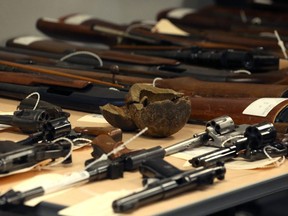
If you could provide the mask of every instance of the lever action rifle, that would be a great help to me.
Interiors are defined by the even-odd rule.
[[[93,150],[92,154],[93,158],[86,161],[86,165],[85,169],[68,176],[63,181],[53,184],[38,186],[32,189],[23,192],[17,191],[9,191],[0,197],[0,207],[4,207],[10,204],[18,204],[44,194],[53,192],[67,188],[77,183],[86,182],[91,182],[104,179],[116,179],[122,177],[124,171],[132,171],[137,169],[144,160],[151,159],[158,159],[175,153],[181,151],[201,145],[208,144],[219,145],[224,140],[229,139],[229,137],[241,134],[245,131],[246,125],[239,126],[235,126],[231,118],[227,116],[223,116],[212,120],[207,125],[206,130],[201,133],[191,136],[193,137],[165,148],[158,146],[148,149],[144,149],[133,151],[132,152],[126,148],[116,151],[114,151],[115,146],[117,149],[121,143],[118,143],[106,134],[100,134],[92,141]],[[110,153],[106,154],[107,150]],[[100,155],[103,157],[99,159]]]

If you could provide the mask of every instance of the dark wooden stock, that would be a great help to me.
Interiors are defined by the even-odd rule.
[[[251,48],[262,47],[269,50],[274,52],[281,51],[278,44],[277,40],[274,34],[274,37],[264,37],[260,36],[260,33],[269,33],[273,35],[276,29],[280,35],[284,37],[284,44],[286,44],[285,40],[287,40],[288,32],[287,26],[280,28],[274,20],[270,22],[274,22],[272,26],[256,25],[249,25],[249,23],[238,22],[233,20],[233,16],[223,18],[221,15],[213,15],[213,13],[201,13],[201,10],[198,12],[188,14],[183,17],[179,19],[177,18],[169,17],[168,13],[173,9],[163,11],[158,14],[157,19],[168,19],[177,26],[192,35],[197,35],[202,37],[209,41],[214,42],[224,43],[231,44],[236,44],[240,46],[249,47]],[[240,17],[239,11],[236,16]]]
[[[168,65],[177,65],[179,62],[173,59],[168,59],[164,58],[156,57],[145,56],[110,50],[98,49],[94,47],[90,47],[83,45],[77,45],[62,41],[50,39],[45,39],[43,38],[31,43],[28,45],[15,42],[15,39],[11,39],[6,42],[6,45],[9,47],[28,48],[34,50],[39,50],[51,53],[56,53],[66,55],[73,52],[80,51],[88,51],[97,55],[104,60],[109,60],[113,61],[129,63],[147,65],[159,65],[163,64]]]
[[[156,80],[156,87],[166,88],[170,88],[180,92],[182,92],[186,95],[191,96],[216,97],[232,97],[236,98],[255,97],[253,98],[262,97],[288,97],[288,85],[263,84],[241,83],[234,83],[214,82],[210,82],[197,80],[191,77],[181,77],[179,78],[168,79]]]
[[[49,36],[56,38],[67,40],[73,40],[91,42],[102,43],[106,44],[110,46],[114,46],[120,44],[143,44],[141,41],[129,40],[125,42],[124,38],[95,30],[93,30],[93,26],[97,26],[97,25],[106,27],[111,28],[111,25],[115,27],[115,24],[110,24],[105,21],[93,18],[85,23],[76,25],[67,24],[62,21],[66,18],[61,17],[57,20],[53,21],[46,19],[41,18],[37,20],[36,26],[40,31]],[[226,42],[216,42],[210,41],[204,38],[199,40],[199,38],[195,39],[184,37],[176,37],[171,35],[167,35],[156,33],[151,32],[151,31],[139,28],[134,28],[128,33],[154,41],[153,43],[143,43],[147,45],[163,45],[187,47],[194,46],[199,46],[207,48],[220,48],[243,49],[249,48],[241,45],[233,44],[229,44]],[[119,37],[123,41],[119,44]]]

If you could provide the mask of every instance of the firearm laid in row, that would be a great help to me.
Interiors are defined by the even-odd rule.
[[[119,69],[119,73],[123,73],[148,75],[155,76],[171,77],[188,75],[193,75],[209,79],[209,76],[222,76],[229,75],[230,71],[241,69],[250,71],[250,73],[265,72],[273,71],[274,74],[276,70],[288,68],[286,63],[278,57],[274,55],[259,51],[223,50],[224,49],[214,50],[204,49],[195,47],[186,49],[168,50],[162,52],[160,57],[154,57],[160,53],[156,51],[150,51],[144,55],[144,51],[137,55],[137,49],[130,50],[131,53],[127,52],[128,48],[124,48],[126,52],[122,51],[111,51],[83,45],[77,45],[62,41],[39,37],[26,36],[11,39],[6,42],[6,49],[2,47],[2,52],[6,51],[8,56],[15,52],[50,58],[58,59],[58,66],[61,66],[59,60],[65,58],[65,62],[69,62],[84,65],[90,65],[85,69],[91,69],[92,66],[100,70],[109,70],[113,65],[117,65]],[[93,54],[99,56],[103,62],[102,66],[92,55]],[[90,52],[91,56],[87,53],[86,56],[81,52]],[[31,43],[24,43],[27,39]]]
[[[131,29],[129,25],[121,25],[96,18],[91,15],[83,14],[68,14],[70,15],[63,16],[57,19],[45,18],[39,18],[36,23],[37,29],[43,33],[53,38],[57,38],[67,40],[72,40],[88,42],[94,42],[104,44],[112,47],[119,44],[142,44],[156,46],[160,45],[188,47],[193,46],[225,48],[240,48],[244,49],[248,47],[239,45],[223,43],[219,42],[203,41],[203,38],[195,37],[176,37],[178,36],[160,34],[156,32],[152,32],[146,28],[139,28],[138,25],[131,24]],[[74,21],[78,18],[78,22]]]
[[[163,34],[151,31],[152,27],[141,23],[133,23],[130,25],[119,25],[96,18],[91,15],[75,14],[70,14],[57,19],[45,18],[38,18],[36,25],[37,29],[43,33],[51,37],[68,40],[87,41],[107,44],[110,46],[121,44],[139,44],[152,45],[181,46],[187,47],[196,46],[212,48],[219,48],[242,49],[262,47],[276,51],[280,50],[277,42],[270,38],[258,37],[251,37],[248,35],[243,35],[230,34],[229,32],[217,31],[206,33],[201,30],[195,29],[191,35],[187,36],[179,36]],[[200,17],[199,23],[207,21],[207,17]],[[159,20],[160,15],[158,17]]]

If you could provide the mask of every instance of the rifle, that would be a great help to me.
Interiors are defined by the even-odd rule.
[[[262,121],[268,121],[277,124],[287,122],[287,109],[288,101],[284,98],[241,98],[201,97],[196,97],[192,96],[190,98],[192,110],[189,121],[194,122],[204,122],[208,121],[216,116],[221,116],[229,112],[229,116],[234,120],[236,124],[255,124]],[[202,111],[205,110],[205,112]],[[246,110],[246,112],[243,111]]]
[[[138,54],[144,55],[161,57],[179,60],[181,62],[189,64],[209,67],[223,69],[233,69],[235,70],[240,68],[252,72],[259,72],[275,70],[279,70],[279,58],[275,56],[262,51],[257,51],[259,52],[225,49],[213,49],[205,49],[198,47],[193,47],[188,49],[168,50],[147,50],[149,49],[141,50],[134,50],[137,46],[133,46],[132,52]],[[128,49],[126,45],[126,50]]]
[[[253,37],[245,35],[238,35],[227,32],[219,31],[207,31],[205,32],[197,30],[193,30],[189,27],[191,34],[188,38],[187,36],[182,37],[170,35],[166,35],[155,32],[153,32],[142,27],[138,27],[136,23],[123,28],[123,25],[118,28],[116,24],[101,20],[94,17],[81,14],[71,14],[58,18],[60,19],[42,18],[38,19],[36,25],[37,29],[43,33],[51,37],[67,40],[88,41],[107,44],[110,46],[119,44],[119,40],[121,44],[138,44],[155,45],[182,46],[186,47],[197,46],[209,48],[243,49],[261,47],[267,48],[272,50],[279,51],[277,41],[269,38],[263,38],[256,36]],[[197,24],[205,22],[211,25],[211,20],[201,16],[198,20]],[[192,16],[200,16],[197,14],[192,14]],[[73,22],[72,20],[77,20],[77,22]],[[108,37],[110,40],[106,41]],[[81,18],[83,19],[81,23]]]
[[[243,12],[246,16],[246,10],[239,10],[232,14],[227,14],[222,10],[220,14],[214,11],[217,11],[216,6],[212,7],[208,6],[195,12],[187,13],[183,17],[179,16],[172,16],[179,8],[168,9],[161,11],[157,14],[157,20],[163,19],[167,19],[181,29],[192,34],[202,35],[209,40],[222,42],[225,40],[229,43],[242,45],[258,46],[274,50],[277,50],[277,43],[276,39],[268,37],[261,37],[258,33],[269,32],[273,33],[275,29],[282,35],[286,36],[288,32],[287,29],[287,24],[284,22],[276,22],[274,18],[269,20],[261,19],[259,23],[252,23],[243,21]],[[257,15],[253,14],[254,21]],[[274,15],[274,17],[278,17],[278,14]],[[260,14],[258,20],[262,18]],[[284,38],[287,42],[287,37]],[[240,16],[235,16],[236,14]]]
[[[195,37],[197,38],[177,37],[170,35],[159,34],[154,32],[148,31],[142,28],[134,28],[128,29],[129,27],[118,26],[114,23],[110,23],[97,18],[81,14],[71,14],[58,18],[60,19],[43,18],[39,18],[36,24],[36,28],[45,34],[53,38],[68,40],[87,41],[91,42],[102,43],[109,46],[120,44],[136,44],[157,45],[180,46],[184,47],[197,46],[213,48],[228,48],[237,49],[246,48],[248,47],[225,43],[215,43],[205,40],[203,43],[203,38]],[[76,17],[80,20],[84,17],[86,19],[76,23],[72,21]]]
[[[31,36],[27,36],[25,37],[19,37],[10,39],[6,41],[6,46],[10,47],[23,48],[28,47],[33,50],[41,50],[50,53],[64,54],[66,55],[73,52],[80,51],[86,51],[94,53],[98,55],[101,59],[111,61],[123,62],[132,64],[151,65],[162,65],[160,64],[169,65],[177,65],[178,61],[171,59],[162,58],[145,56],[141,55],[132,55],[128,53],[104,49],[101,49],[94,47],[74,44],[63,41],[41,37]],[[25,43],[28,39],[29,43]]]
[[[236,157],[241,157],[249,161],[261,160],[267,158],[267,154],[272,158],[276,157],[287,156],[287,146],[277,141],[276,140],[276,131],[272,124],[264,123],[259,124],[247,127],[243,138],[232,142],[232,145],[230,144],[217,150],[195,157],[189,160],[193,167],[197,167],[202,166],[208,167],[218,163],[219,161],[224,162]]]
[[[6,69],[14,71],[16,67],[17,72],[18,71],[25,71],[47,74],[64,77],[68,77],[69,78],[82,80],[98,84],[99,85],[101,85],[115,87],[119,88],[123,87],[123,86],[113,83],[109,83],[107,82],[94,79],[87,77],[78,76],[78,75],[64,73],[56,69],[43,68],[31,65],[29,65],[21,64],[9,61],[1,60],[0,61],[0,65],[4,70]]]
[[[60,86],[78,89],[81,89],[86,87],[91,84],[91,82],[83,80],[78,80],[65,77],[62,77],[51,75],[31,73],[19,72],[15,72],[9,71],[11,72],[0,71],[0,82],[2,83],[21,84],[31,86],[43,85],[54,86]]]
[[[35,197],[51,192],[64,189],[77,183],[86,182],[91,182],[104,179],[116,179],[122,177],[124,171],[132,171],[137,169],[144,160],[151,159],[158,159],[168,155],[194,147],[206,143],[213,143],[217,145],[232,136],[242,134],[246,127],[246,125],[239,126],[235,126],[229,116],[223,116],[212,120],[208,123],[205,131],[201,133],[193,135],[193,137],[165,148],[158,146],[148,149],[144,149],[133,151],[132,152],[125,147],[120,149],[118,147],[123,147],[109,136],[106,134],[101,134],[92,141],[93,150],[92,154],[93,158],[86,161],[86,165],[85,169],[74,173],[68,176],[63,182],[46,186],[39,186],[29,190],[20,192],[21,191],[9,191],[0,197],[0,206],[4,207],[10,204],[18,204]],[[117,147],[118,151],[113,150]]]
[[[183,171],[170,177],[158,180],[153,181],[152,183],[148,183],[143,190],[135,192],[131,194],[113,201],[112,205],[114,212],[119,213],[126,212],[130,212],[135,209],[153,202],[168,198],[183,193],[190,191],[197,188],[213,184],[215,177],[219,180],[223,180],[225,176],[226,170],[223,165],[218,165],[218,166],[187,171]]]
[[[265,76],[262,72],[261,75],[249,75],[230,73],[232,71],[211,69],[202,67],[183,64],[173,65],[157,65],[153,66],[129,64],[118,62],[110,62],[104,61],[104,65],[98,68],[96,72],[106,72],[111,73],[111,69],[117,65],[117,71],[113,72],[116,77],[118,73],[135,77],[150,78],[160,77],[167,78],[183,76],[192,76],[198,79],[214,81],[243,82],[263,83],[280,82],[285,83],[287,76],[280,71],[265,72]],[[44,57],[59,59],[62,57],[67,50],[61,48],[62,43],[51,40],[40,40],[29,45],[18,44],[17,40],[11,41],[7,45],[10,47],[5,51],[19,52],[19,53],[23,52],[29,54],[37,55]],[[82,57],[74,56],[67,59],[67,61],[87,66],[88,65],[96,65],[95,60],[88,57]],[[88,72],[89,70],[92,72],[90,66],[83,69],[84,68],[75,67],[84,74],[92,78],[93,73]],[[128,84],[138,81],[134,79],[129,81],[128,77],[118,77],[118,81],[123,80],[119,83],[124,83],[124,78]],[[108,80],[109,76],[102,73],[104,78]],[[69,64],[65,67],[74,68],[74,65]],[[143,80],[139,79],[139,82],[146,82],[150,80]],[[9,46],[16,47],[21,46],[21,49],[12,48]],[[101,77],[94,73],[94,77],[98,78]],[[44,51],[43,46],[46,51],[49,46],[49,52]],[[276,57],[273,61],[276,63],[278,61]],[[56,66],[61,66],[61,64],[56,64]],[[69,73],[68,69],[64,72]],[[62,56],[58,55],[62,52]],[[72,73],[72,68],[69,72]],[[74,45],[70,48],[73,49]],[[75,70],[73,73],[77,73]]]
[[[155,82],[156,87],[165,88],[169,88],[182,93],[189,96],[215,97],[231,97],[238,98],[253,97],[255,98],[260,97],[287,97],[287,85],[264,84],[242,83],[232,83],[216,82],[212,82],[197,80],[191,77],[178,77],[171,79],[160,79]]]
[[[128,92],[105,88],[100,86],[94,85],[90,85],[82,89],[66,88],[59,86],[32,86],[20,85],[5,83],[1,83],[0,88],[0,94],[2,97],[22,100],[24,98],[28,95],[34,92],[38,92],[43,100],[54,104],[59,106],[63,108],[82,111],[86,112],[97,113],[101,112],[99,107],[104,105],[108,103],[111,103],[117,106],[123,106],[125,103],[125,97]]]

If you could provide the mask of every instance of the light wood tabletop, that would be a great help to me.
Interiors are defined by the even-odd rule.
[[[178,213],[177,215],[191,213],[191,215],[206,215],[220,210],[274,193],[288,188],[287,180],[288,178],[288,164],[285,160],[283,164],[277,167],[245,170],[227,169],[224,181],[216,180],[212,185],[195,189],[168,199],[149,204],[126,214],[128,215],[170,215]],[[80,184],[66,190],[45,196],[40,198],[40,201],[59,205],[68,206],[59,212],[60,215],[80,215],[91,215],[96,212],[99,215],[113,215],[112,204],[116,197],[121,197],[134,191],[142,187],[141,174],[137,171],[131,172],[125,172],[123,178],[113,180],[107,179],[94,182]],[[68,174],[75,171],[83,170],[85,160],[90,159],[92,150],[91,146],[87,146],[80,149],[73,151],[73,164],[69,166],[65,166],[59,165],[50,169],[35,170],[0,178],[0,192],[3,193],[9,189],[18,185],[24,182],[29,182],[42,176],[54,174]],[[201,132],[206,128],[202,125],[187,124],[178,133],[166,138],[152,138],[141,136],[127,145],[131,149],[147,149],[158,145],[166,147],[191,137],[195,134]],[[109,124],[104,122],[90,121],[80,121],[81,117],[89,115],[88,113],[66,110],[71,113],[70,119],[72,127],[81,126],[109,126]],[[0,99],[0,112],[12,112],[16,110],[18,101],[4,99]],[[195,169],[192,167],[183,167],[184,160],[172,156],[168,156],[164,159],[179,168],[185,170]],[[25,135],[7,132],[1,132],[1,140],[20,140],[26,137]],[[137,133],[123,133],[123,141],[127,140]],[[34,205],[32,202],[27,205]]]

